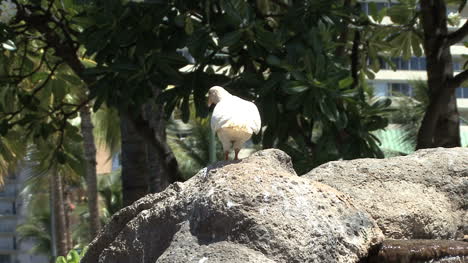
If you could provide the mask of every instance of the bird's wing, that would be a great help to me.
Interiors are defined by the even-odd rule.
[[[261,128],[261,120],[259,112],[257,107],[254,103],[247,101],[246,108],[246,113],[245,113],[249,123],[249,127],[251,128],[253,133],[258,134]]]
[[[250,133],[257,133],[260,131],[261,125],[260,115],[257,108],[253,103],[239,98],[233,95],[231,98],[224,100],[220,101],[216,106],[213,112],[211,123],[211,127],[214,132],[221,128],[230,127],[243,131]]]

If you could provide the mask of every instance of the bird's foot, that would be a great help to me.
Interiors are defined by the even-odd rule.
[[[240,149],[235,149],[235,156],[234,160],[239,160],[238,155],[240,151]]]
[[[225,157],[226,162],[229,158],[229,151],[225,151],[225,153],[224,151]]]

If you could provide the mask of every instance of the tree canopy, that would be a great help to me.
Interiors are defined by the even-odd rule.
[[[82,106],[92,101],[96,111],[102,104],[134,113],[145,103],[163,104],[167,118],[177,106],[181,109],[183,121],[188,121],[190,100],[194,102],[197,115],[205,117],[208,111],[205,101],[205,93],[212,85],[222,85],[235,94],[254,101],[260,108],[264,125],[263,132],[253,140],[262,143],[264,147],[280,147],[304,162],[304,169],[334,159],[364,157],[382,157],[377,140],[370,132],[386,127],[387,121],[382,115],[390,100],[368,100],[372,90],[366,86],[365,78],[373,76],[380,46],[387,42],[370,33],[375,31],[367,16],[362,15],[358,5],[353,4],[351,9],[342,1],[299,1],[292,3],[280,1],[151,1],[141,2],[107,0],[103,1],[35,1],[27,3],[17,2],[18,14],[2,31],[4,71],[2,75],[4,96],[10,96],[1,124],[3,134],[16,125],[25,125],[31,137],[45,139],[58,132],[56,156],[63,161],[67,159],[60,146],[64,136],[78,140],[80,136],[69,122]],[[367,59],[374,61],[368,66]]]

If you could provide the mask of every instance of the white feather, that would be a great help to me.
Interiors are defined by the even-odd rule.
[[[258,109],[254,103],[244,100],[236,96],[231,96],[224,97],[215,107],[212,116],[211,123],[211,127],[213,131],[217,131],[222,128],[226,128],[231,127],[251,134],[259,132],[261,127],[261,122],[260,115]]]

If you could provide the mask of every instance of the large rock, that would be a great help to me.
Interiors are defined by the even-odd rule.
[[[204,169],[187,182],[174,184],[160,194],[148,195],[113,216],[111,221],[91,244],[87,253],[82,262],[86,263],[105,262],[114,263],[125,262],[166,263],[191,262],[199,263],[226,262],[356,262],[367,255],[369,248],[382,240],[383,236],[373,219],[365,212],[356,208],[345,195],[325,185],[311,180],[298,177],[292,168],[289,156],[278,150],[263,150],[239,162],[224,162],[215,167]]]
[[[409,156],[384,159],[360,159],[348,161],[334,161],[315,168],[303,177],[312,179],[327,184],[350,195],[355,203],[367,210],[377,222],[387,238],[402,239],[447,239],[462,238],[463,233],[468,234],[468,148],[456,148],[448,149],[438,148],[434,149],[421,150]]]

